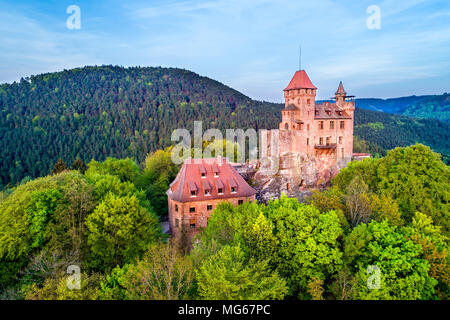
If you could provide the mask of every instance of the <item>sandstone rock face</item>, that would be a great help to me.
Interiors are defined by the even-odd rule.
[[[311,195],[311,189],[321,188],[329,185],[330,179],[336,175],[342,167],[346,165],[349,161],[341,161],[337,163],[333,153],[330,152],[326,153],[319,153],[316,155],[303,155],[296,153],[292,153],[286,154],[279,158],[272,158],[262,161],[258,171],[255,172],[251,179],[253,186],[258,193],[256,199],[265,202],[274,198],[278,198],[283,194],[303,201],[305,196]],[[279,161],[278,170],[274,164]]]

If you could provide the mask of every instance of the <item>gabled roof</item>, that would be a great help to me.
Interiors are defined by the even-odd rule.
[[[348,115],[346,111],[341,109],[334,103],[326,103],[322,104],[316,104],[315,107],[315,119],[351,119],[351,116]]]
[[[296,89],[317,89],[312,83],[310,79],[304,70],[300,70],[295,73],[289,84],[284,90],[284,91]]]
[[[336,95],[345,95],[347,94],[345,90],[344,89],[342,82],[341,80],[338,88],[338,89],[335,94]]]
[[[239,197],[247,197],[255,195],[256,191],[251,187],[247,183],[231,164],[225,159],[210,158],[208,159],[190,159],[186,160],[175,179],[171,184],[166,193],[170,199],[181,202],[187,202],[208,200],[223,199]],[[203,178],[200,173],[206,169],[206,174]],[[231,187],[236,187],[236,192],[231,193]],[[191,196],[191,191],[196,191],[195,197]],[[218,177],[213,176],[215,171],[218,172]],[[222,194],[218,193],[218,188],[222,189]],[[205,195],[205,190],[209,190],[209,195]]]

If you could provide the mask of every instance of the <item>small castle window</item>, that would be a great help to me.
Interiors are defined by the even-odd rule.
[[[287,183],[286,188],[289,192],[290,189],[290,185],[291,184]]]
[[[309,144],[309,138],[307,138],[306,143],[308,146]]]
[[[223,189],[222,188],[218,188],[218,194],[223,194]]]
[[[326,137],[326,145],[329,145],[330,143],[330,137]]]
[[[231,187],[231,193],[236,193],[236,187]]]
[[[178,206],[179,205],[175,204],[175,211],[178,212]]]
[[[319,145],[323,145],[323,137],[320,137],[319,140]]]
[[[325,122],[321,121],[319,123],[319,129],[321,129],[321,131],[324,127],[324,123]]]
[[[340,129],[344,129],[345,127],[345,121],[340,121]]]
[[[207,210],[210,211],[214,208],[213,207],[212,205],[207,205]]]
[[[288,130],[289,129],[289,125],[287,122],[285,125],[285,130]]]
[[[334,121],[330,121],[330,129],[334,129]]]
[[[191,213],[195,213],[195,207],[190,207],[189,212]]]
[[[343,138],[341,135],[339,138],[339,144],[342,144]]]
[[[190,195],[191,193],[191,197],[195,197],[196,195],[196,191],[191,191]]]
[[[244,201],[242,200],[238,200],[238,205],[242,205]]]
[[[195,223],[191,223],[190,225],[190,229],[195,229],[196,228],[196,224]]]

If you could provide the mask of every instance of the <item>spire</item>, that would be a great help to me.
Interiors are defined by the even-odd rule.
[[[344,89],[342,82],[341,80],[337,91],[335,94],[336,95],[343,95],[345,96],[347,94],[345,90]]]
[[[301,68],[301,63],[302,49],[300,44],[299,49],[299,69],[298,69],[300,72]]]
[[[288,86],[284,89],[284,91],[296,89],[317,89],[312,83],[310,79],[304,70],[298,70],[294,75]]]

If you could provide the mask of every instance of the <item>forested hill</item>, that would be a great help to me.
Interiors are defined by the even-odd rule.
[[[170,68],[128,68],[104,66],[80,68],[30,77],[17,83],[0,85],[0,187],[16,183],[27,176],[36,177],[48,174],[59,157],[70,165],[77,156],[86,162],[91,159],[104,160],[108,155],[120,158],[132,157],[141,163],[147,153],[170,145],[171,132],[177,128],[193,129],[193,120],[203,120],[203,129],[213,128],[277,128],[280,120],[282,105],[256,101],[218,82],[186,70]],[[404,146],[420,142],[443,154],[450,154],[449,124],[433,120],[420,120],[361,109],[356,109],[356,135],[361,138],[356,143],[356,151],[368,151],[381,154],[395,146]]]
[[[356,104],[361,108],[378,111],[416,117],[419,118],[424,118],[435,119],[443,121],[450,121],[450,93],[445,93],[440,95],[415,96],[387,99],[356,99]]]

